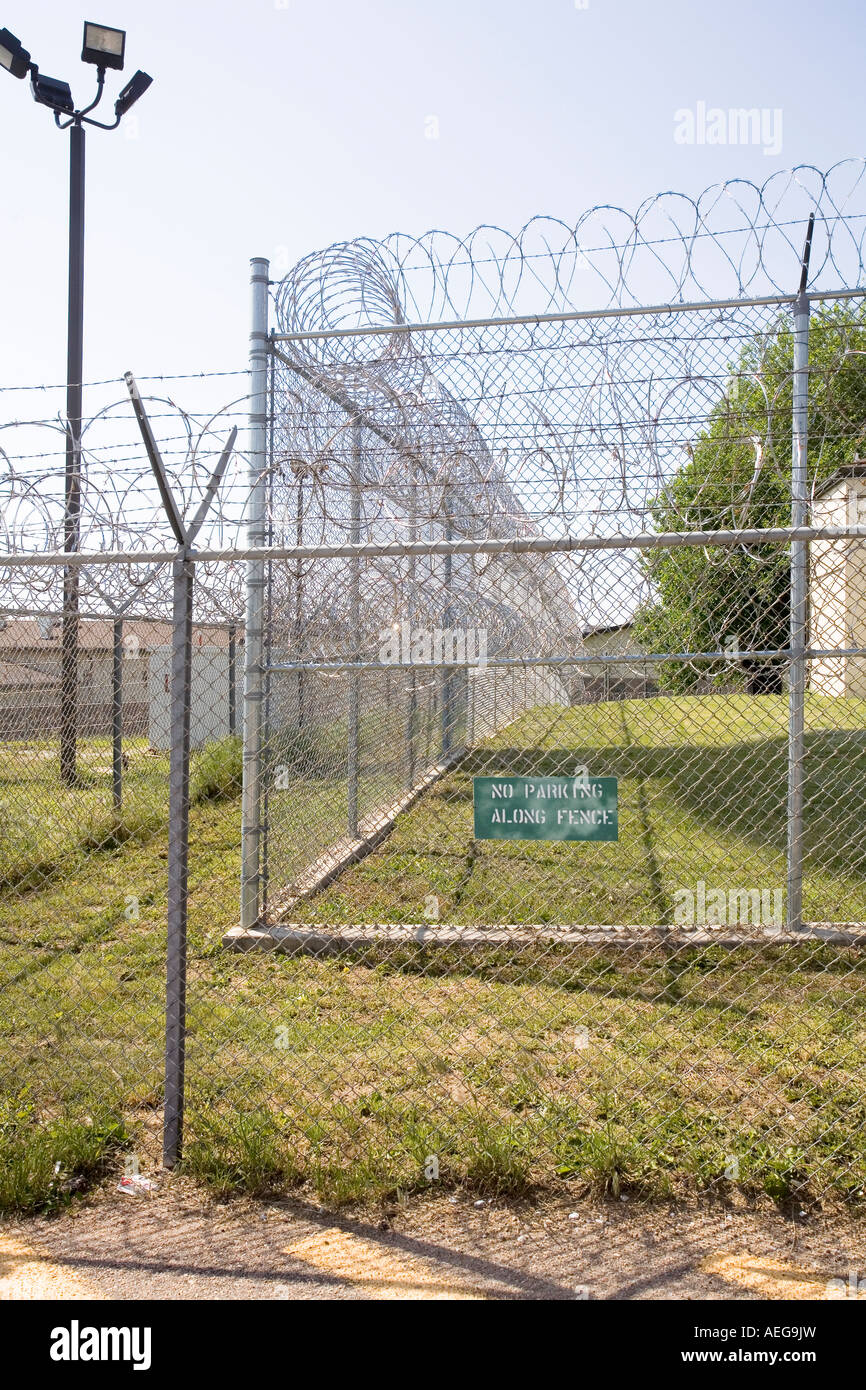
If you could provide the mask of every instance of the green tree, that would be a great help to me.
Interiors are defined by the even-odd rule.
[[[658,532],[789,526],[791,513],[790,487],[793,343],[790,321],[778,321],[770,331],[750,338],[732,368],[727,388],[710,413],[706,427],[688,451],[688,462],[677,472],[653,509],[652,523]],[[769,544],[730,549],[714,546],[650,552],[645,565],[654,598],[635,615],[635,638],[653,653],[731,649],[758,651],[785,647],[788,641],[789,587],[787,547]],[[866,454],[866,304],[842,301],[813,311],[810,330],[807,476],[812,489]],[[664,663],[659,680],[669,688],[688,690],[702,674],[731,676],[727,663]],[[747,658],[737,663],[750,690],[781,689],[781,670]]]

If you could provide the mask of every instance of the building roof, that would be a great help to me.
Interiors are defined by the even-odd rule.
[[[594,626],[582,629],[582,637],[585,639],[589,637],[604,635],[630,630],[633,626],[633,621],[629,621],[610,625]]]
[[[853,479],[866,479],[866,460],[855,460],[852,464],[845,468],[838,470],[818,488],[814,491],[812,501],[817,500],[844,482]]]
[[[59,651],[61,639],[61,620],[53,618],[49,636],[43,635],[45,620],[33,617],[23,618],[8,617],[0,628],[0,661],[8,653],[22,651]],[[171,625],[168,621],[143,619],[124,619],[123,624],[123,638],[136,637],[141,651],[171,645]],[[113,646],[113,622],[109,619],[83,619],[79,620],[79,651],[110,651]],[[228,627],[197,626],[193,627],[193,645],[227,647],[229,643]],[[242,624],[236,624],[236,641],[243,641]]]

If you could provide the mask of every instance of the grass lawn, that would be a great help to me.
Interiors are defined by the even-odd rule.
[[[859,1202],[866,1181],[864,964],[859,951],[811,942],[762,948],[510,948],[471,955],[416,946],[321,960],[226,953],[219,936],[237,917],[240,805],[226,796],[193,806],[191,841],[187,1168],[219,1189],[275,1190],[304,1182],[329,1201],[362,1200],[442,1182],[517,1193],[536,1183],[656,1194],[708,1187],[807,1201],[832,1195]],[[783,883],[785,702],[718,696],[537,711],[501,733],[403,817],[387,843],[305,907],[308,920],[417,921],[425,893],[441,893],[443,921],[656,921],[676,885]],[[3,1006],[0,1016],[0,1203],[32,1206],[56,1201],[125,1148],[155,1163],[159,1141],[165,912],[165,830],[75,854],[39,888],[7,887],[0,898]],[[864,918],[858,787],[866,769],[866,703],[812,700],[809,707],[810,915]],[[570,771],[578,761],[622,779],[619,845],[555,845],[489,842],[471,849],[471,771]],[[299,784],[299,801],[314,807],[319,786]]]
[[[328,724],[311,725],[291,732],[276,733],[265,747],[266,766],[269,881],[279,895],[320,854],[348,834],[347,744],[348,721],[337,717]],[[359,727],[359,820],[396,800],[406,789],[408,771],[405,710],[385,707],[362,715]],[[437,760],[439,729],[427,704],[417,710],[413,728],[414,776]],[[361,700],[382,700],[382,689],[367,690],[361,682]]]
[[[109,738],[90,738],[79,742],[77,765],[79,785],[73,788],[61,784],[58,774],[58,752],[56,740],[13,741],[0,744],[0,888],[24,889],[40,886],[50,876],[81,854],[113,839],[147,834],[165,821],[168,771],[168,753],[151,753],[144,738],[123,740],[128,766],[124,773],[122,817],[115,814],[112,803],[111,742]]]
[[[721,695],[640,700],[531,711],[480,747],[400,819],[388,841],[303,908],[305,919],[316,922],[420,922],[428,895],[436,895],[442,922],[657,924],[674,921],[675,891],[705,882],[707,888],[783,890],[786,880],[787,698]],[[807,711],[807,746],[804,911],[810,921],[866,921],[866,847],[862,834],[862,808],[866,786],[866,701],[809,696]],[[585,763],[592,774],[619,778],[619,843],[473,840],[472,776],[496,773],[554,775],[567,773]]]

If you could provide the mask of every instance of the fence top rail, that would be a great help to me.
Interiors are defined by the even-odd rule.
[[[265,669],[272,673],[288,673],[300,671],[334,673],[362,671],[408,671],[454,669],[472,669],[481,671],[491,668],[522,668],[588,666],[606,665],[611,666],[644,667],[653,663],[705,661],[725,662],[734,668],[744,658],[751,660],[790,660],[796,653],[790,648],[755,650],[742,648],[734,660],[727,649],[670,653],[570,654],[547,654],[539,656],[503,657],[395,661],[305,660],[270,663]],[[826,652],[807,650],[806,657],[863,655],[861,648]]]
[[[608,536],[593,534],[579,536],[504,538],[339,544],[185,549],[182,555],[191,562],[402,557],[448,555],[558,553],[603,550],[646,550],[714,546],[733,548],[742,545],[777,544],[818,540],[866,540],[866,524],[845,526],[752,528],[748,529],[647,533]],[[177,560],[177,549],[143,551],[11,552],[0,555],[0,569],[33,567],[84,567],[119,564],[148,564]]]
[[[565,311],[515,316],[457,319],[432,322],[393,322],[389,324],[280,333],[272,332],[267,336],[269,343],[351,338],[478,328],[560,323],[592,319],[652,316],[752,307],[793,305],[800,296],[795,292],[790,294],[755,297],[734,297],[727,299],[707,301],[672,302],[648,306],[631,306]],[[851,289],[821,290],[807,293],[806,298],[811,301],[866,297],[866,286]]]
[[[129,610],[120,613],[107,608],[103,611],[78,609],[78,618],[83,622],[117,623],[126,624],[145,622],[166,625],[171,622],[170,617],[156,615],[152,612],[141,612]],[[40,618],[60,621],[65,616],[62,608],[19,607],[0,602],[0,620],[13,620],[25,618]],[[219,619],[194,619],[194,628],[225,629],[230,630],[243,624],[245,618],[241,615]]]

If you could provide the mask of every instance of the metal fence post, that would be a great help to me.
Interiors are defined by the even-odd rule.
[[[790,551],[790,639],[787,828],[787,922],[790,930],[800,930],[803,925],[803,851],[806,663],[805,653],[808,639],[808,541],[792,540]],[[806,525],[808,504],[807,449],[808,445],[809,351],[810,302],[806,289],[814,215],[810,219],[804,252],[799,293],[794,306],[793,329],[791,504],[791,526],[800,527]]]
[[[182,1151],[186,1025],[186,1000],[190,739],[193,564],[183,552],[173,565],[172,650],[171,656],[169,814],[167,924],[165,1115],[163,1137],[163,1160],[165,1168],[174,1168]]]
[[[163,1136],[163,1158],[166,1169],[173,1168],[182,1155],[186,1020],[186,986],[190,778],[190,741],[193,590],[194,568],[189,551],[216,495],[236,441],[237,430],[234,426],[193,519],[187,524],[175,499],[163,461],[132,373],[126,372],[126,382],[162,502],[179,550],[173,564],[170,708],[170,738],[165,1045],[165,1090]]]
[[[441,683],[441,754],[443,761],[450,756],[453,744],[454,718],[454,699],[455,667],[444,666],[442,674]],[[454,644],[451,629],[454,617],[451,602],[451,591],[453,572],[453,560],[450,554],[443,556],[443,589],[444,597],[443,620],[443,643],[448,640],[452,654],[454,654]],[[453,539],[451,504],[447,479],[443,486],[443,497],[445,516],[445,539],[449,541]]]
[[[263,635],[265,580],[264,561],[247,560],[244,683],[242,818],[241,926],[248,929],[258,924],[261,908],[261,840],[263,685]],[[264,257],[251,260],[252,310],[252,329],[250,337],[250,364],[251,376],[248,525],[247,542],[250,547],[259,547],[265,543],[268,392],[268,351],[267,347],[269,263]]]
[[[299,558],[295,561],[294,586],[294,603],[291,645],[293,660],[298,661],[301,651],[303,631],[304,577],[303,561]],[[295,536],[298,547],[303,546],[304,530],[304,480],[306,475],[305,466],[301,463],[294,463],[292,470],[297,481],[295,527]],[[296,675],[296,725],[299,730],[304,725],[304,671],[299,663]]]
[[[353,839],[357,839],[359,834],[360,696],[360,674],[356,671],[351,671],[348,680],[347,779],[348,809],[348,834]],[[357,545],[360,541],[361,495],[361,423],[356,417],[352,422],[350,497],[350,542]],[[351,661],[360,661],[360,558],[352,557],[350,561],[350,589],[349,616]]]
[[[230,737],[236,735],[236,626],[233,622],[228,628],[228,725]]]
[[[112,784],[114,809],[119,811],[122,803],[122,689],[123,623],[122,617],[115,617],[113,623],[112,662]]]
[[[415,737],[417,718],[417,686],[415,673],[411,668],[407,674],[407,697],[405,731],[406,759],[406,786],[411,789],[415,780]],[[413,553],[408,560],[406,619],[406,628],[401,629],[401,659],[405,662],[407,651],[411,662],[415,603],[416,561]],[[409,458],[410,471],[409,508],[407,535],[410,543],[417,539],[417,493],[416,464],[414,458]],[[408,644],[402,638],[408,628]]]

